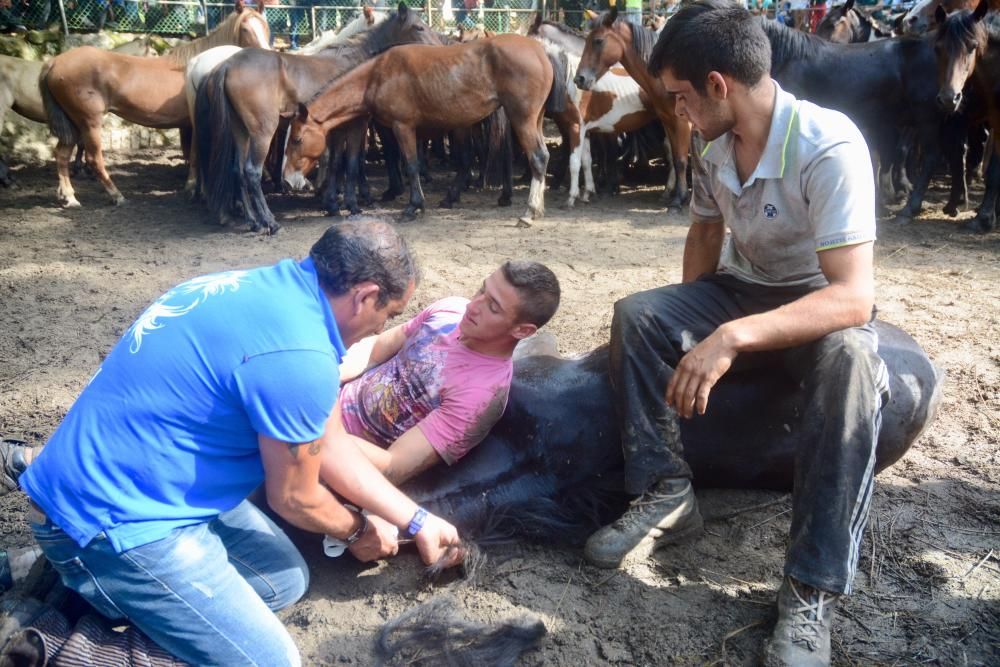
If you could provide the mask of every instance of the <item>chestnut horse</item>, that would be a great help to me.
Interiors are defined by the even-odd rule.
[[[202,84],[196,103],[196,140],[199,159],[199,176],[207,203],[223,225],[230,221],[233,207],[237,203],[251,231],[277,232],[279,227],[264,198],[261,182],[266,159],[277,134],[282,142],[286,134],[277,132],[283,117],[292,116],[301,101],[309,100],[333,80],[394,45],[410,43],[440,44],[439,39],[405,3],[400,2],[397,12],[384,21],[350,39],[345,43],[310,57],[247,48],[221,63]],[[363,122],[352,126],[347,134],[349,140],[348,153],[358,157],[368,125]],[[327,197],[336,198],[336,188],[327,188]],[[346,188],[344,198],[356,196],[352,188]]]
[[[186,61],[198,53],[221,44],[268,47],[269,33],[266,21],[260,11],[245,7],[239,2],[235,11],[207,36],[177,47],[163,57],[149,58],[122,55],[86,46],[73,49],[55,57],[42,68],[40,84],[50,129],[58,141],[55,152],[59,179],[58,198],[67,207],[79,207],[70,179],[69,162],[73,146],[82,138],[88,164],[92,167],[114,204],[123,204],[124,198],[112,181],[105,167],[101,143],[101,127],[104,113],[111,112],[128,121],[153,128],[181,128],[185,154],[190,140],[190,121],[184,91]]]
[[[651,76],[647,68],[647,63],[653,42],[645,35],[640,39],[634,32],[647,30],[619,18],[616,7],[599,17],[595,22],[595,26],[588,35],[575,80],[576,86],[587,91],[613,66],[620,62],[642,90],[650,106],[662,124],[669,140],[676,179],[672,191],[665,193],[668,207],[680,207],[688,202],[687,172],[688,158],[691,142],[691,127],[689,122],[676,116],[673,96],[666,94],[658,80]],[[640,44],[649,45],[640,52]]]
[[[938,28],[935,38],[935,47],[939,64],[940,84],[937,102],[948,113],[955,113],[963,103],[963,91],[969,85],[976,94],[970,113],[974,121],[985,115],[992,130],[992,154],[985,178],[986,189],[976,218],[968,222],[967,227],[975,231],[985,232],[995,229],[1000,190],[1000,14],[988,11],[988,0],[981,0],[975,11],[962,10],[948,14],[939,6],[936,17]]]
[[[509,33],[490,39],[437,47],[410,45],[396,47],[341,77],[308,104],[300,104],[289,134],[283,178],[295,189],[304,186],[306,175],[325,150],[327,133],[345,123],[371,117],[392,129],[405,159],[411,190],[410,201],[403,213],[403,220],[413,219],[417,211],[424,209],[424,198],[420,184],[416,128],[466,129],[503,107],[517,141],[527,155],[532,174],[527,210],[518,223],[521,227],[543,216],[545,175],[548,157],[541,126],[546,102],[553,84],[553,68],[542,45],[537,40]]]

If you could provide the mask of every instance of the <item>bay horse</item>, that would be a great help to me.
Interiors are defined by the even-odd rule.
[[[163,57],[145,58],[117,54],[86,46],[73,49],[55,57],[43,67],[39,80],[49,126],[58,141],[55,151],[59,179],[58,198],[66,207],[80,207],[69,177],[69,159],[74,145],[82,138],[88,164],[92,167],[114,204],[120,206],[125,200],[106,171],[101,143],[101,126],[104,113],[111,112],[130,122],[154,128],[181,128],[185,155],[190,141],[190,121],[184,93],[185,64],[195,54],[222,44],[268,48],[269,34],[266,20],[259,10],[244,6],[240,0],[235,11],[207,36],[176,47]]]
[[[327,133],[345,123],[371,117],[392,129],[404,157],[411,187],[410,200],[402,219],[411,221],[424,206],[417,155],[416,128],[421,127],[445,130],[468,128],[503,107],[516,139],[528,157],[532,173],[527,210],[517,223],[523,226],[544,215],[544,181],[548,155],[542,131],[543,111],[553,83],[553,68],[543,47],[536,40],[508,33],[489,39],[445,46],[404,45],[390,50],[344,75],[306,104],[300,104],[287,141],[283,179],[294,188],[302,188],[306,175],[324,151]]]
[[[43,66],[42,62],[0,55],[0,128],[2,128],[5,115],[8,110],[12,110],[28,120],[45,124],[47,119],[39,85],[39,78]],[[147,37],[140,37],[114,48],[114,52],[138,56],[156,55]],[[0,186],[8,186],[13,182],[6,164],[0,156]],[[76,159],[73,170],[74,175],[82,166],[83,146],[78,143]]]
[[[955,150],[954,142],[942,142],[945,115],[936,104],[937,82],[928,73],[934,72],[937,66],[933,45],[926,39],[906,37],[851,44],[836,44],[766,19],[758,19],[771,44],[772,56],[771,77],[795,96],[844,113],[860,128],[869,147],[878,158],[876,173],[879,177],[883,194],[893,191],[890,165],[896,155],[902,132],[913,130],[916,144],[922,151],[917,177],[905,205],[896,215],[900,223],[911,219],[918,213],[933,170],[944,147],[953,175],[950,202],[957,202],[965,198],[964,167],[960,150]]]
[[[668,207],[681,207],[687,203],[689,196],[687,181],[688,156],[691,144],[691,126],[688,121],[677,116],[673,96],[666,93],[658,80],[650,75],[647,66],[650,54],[655,43],[655,33],[618,18],[617,7],[599,16],[587,37],[585,46],[575,80],[577,87],[586,90],[591,89],[598,80],[616,64],[620,62],[642,90],[645,100],[662,124],[669,142],[673,165],[676,178],[672,189],[663,193]]]
[[[255,49],[244,49],[216,67],[202,85],[196,101],[196,147],[199,157],[199,177],[209,207],[223,225],[234,221],[233,210],[235,204],[252,231],[276,232],[280,227],[267,205],[261,185],[265,162],[275,140],[281,137],[274,149],[280,157],[287,134],[278,130],[284,120],[295,114],[299,102],[308,101],[332,81],[393,46],[413,43],[440,44],[439,38],[404,2],[400,2],[397,11],[384,21],[352,37],[345,43],[310,57]],[[331,143],[338,143],[347,138],[347,152],[354,161],[359,161],[368,123],[363,119],[340,136],[331,138]],[[334,199],[325,203],[330,210],[336,205],[336,187],[327,186],[326,197]],[[354,187],[345,188],[345,204],[351,198],[350,205],[357,206]],[[329,168],[331,178],[338,170]],[[281,182],[279,169],[275,183]]]
[[[992,155],[986,175],[986,189],[976,217],[966,226],[973,231],[985,232],[995,229],[1000,190],[1000,14],[989,12],[987,0],[981,0],[975,11],[962,10],[947,14],[943,8],[938,7],[936,16],[938,28],[934,38],[939,67],[940,88],[937,97],[938,104],[948,113],[956,113],[966,98],[965,92],[969,87],[976,101],[969,110],[975,121],[977,116],[985,116],[992,130]]]
[[[881,5],[862,9],[855,5],[855,0],[848,0],[843,4],[834,6],[830,8],[818,25],[815,34],[820,37],[836,43],[848,43],[867,42],[892,36],[890,31],[883,28],[872,15],[880,9]]]

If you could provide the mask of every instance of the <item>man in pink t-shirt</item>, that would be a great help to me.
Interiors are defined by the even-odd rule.
[[[558,307],[560,290],[557,278],[544,264],[528,261],[508,261],[490,275],[472,300],[459,297],[445,298],[430,305],[410,321],[379,334],[367,354],[349,355],[341,369],[343,386],[338,402],[343,426],[370,460],[393,482],[398,484],[443,460],[452,466],[483,439],[504,412],[512,376],[512,354],[518,342],[532,335],[552,317]]]

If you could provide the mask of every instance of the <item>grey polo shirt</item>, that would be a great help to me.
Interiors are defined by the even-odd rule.
[[[726,223],[731,233],[723,248],[718,270],[752,283],[773,286],[807,285],[821,287],[828,283],[819,266],[818,252],[875,240],[876,233],[874,180],[868,148],[858,128],[843,114],[796,98],[776,85],[776,104],[765,149],[758,165],[745,184],[740,184],[734,160],[731,132],[706,145],[699,159],[694,160],[691,216],[694,223]]]

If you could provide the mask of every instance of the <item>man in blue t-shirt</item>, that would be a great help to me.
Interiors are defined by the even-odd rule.
[[[404,241],[386,224],[341,223],[328,229],[304,261],[284,260],[272,266],[202,276],[176,286],[154,302],[126,332],[87,385],[41,453],[18,480],[32,502],[27,518],[40,547],[65,582],[108,618],[126,618],[166,650],[189,664],[299,665],[297,647],[273,612],[297,601],[309,586],[307,565],[285,534],[245,497],[263,482],[269,505],[293,526],[343,539],[359,559],[370,560],[396,552],[391,523],[410,534],[427,564],[444,557],[453,565],[461,556],[453,526],[421,509],[388,482],[353,444],[326,427],[339,392],[338,366],[347,345],[382,330],[387,318],[400,314],[413,292],[418,271]],[[318,478],[324,450],[342,465],[325,479],[342,496],[386,520],[369,522],[360,512],[342,504]]]

